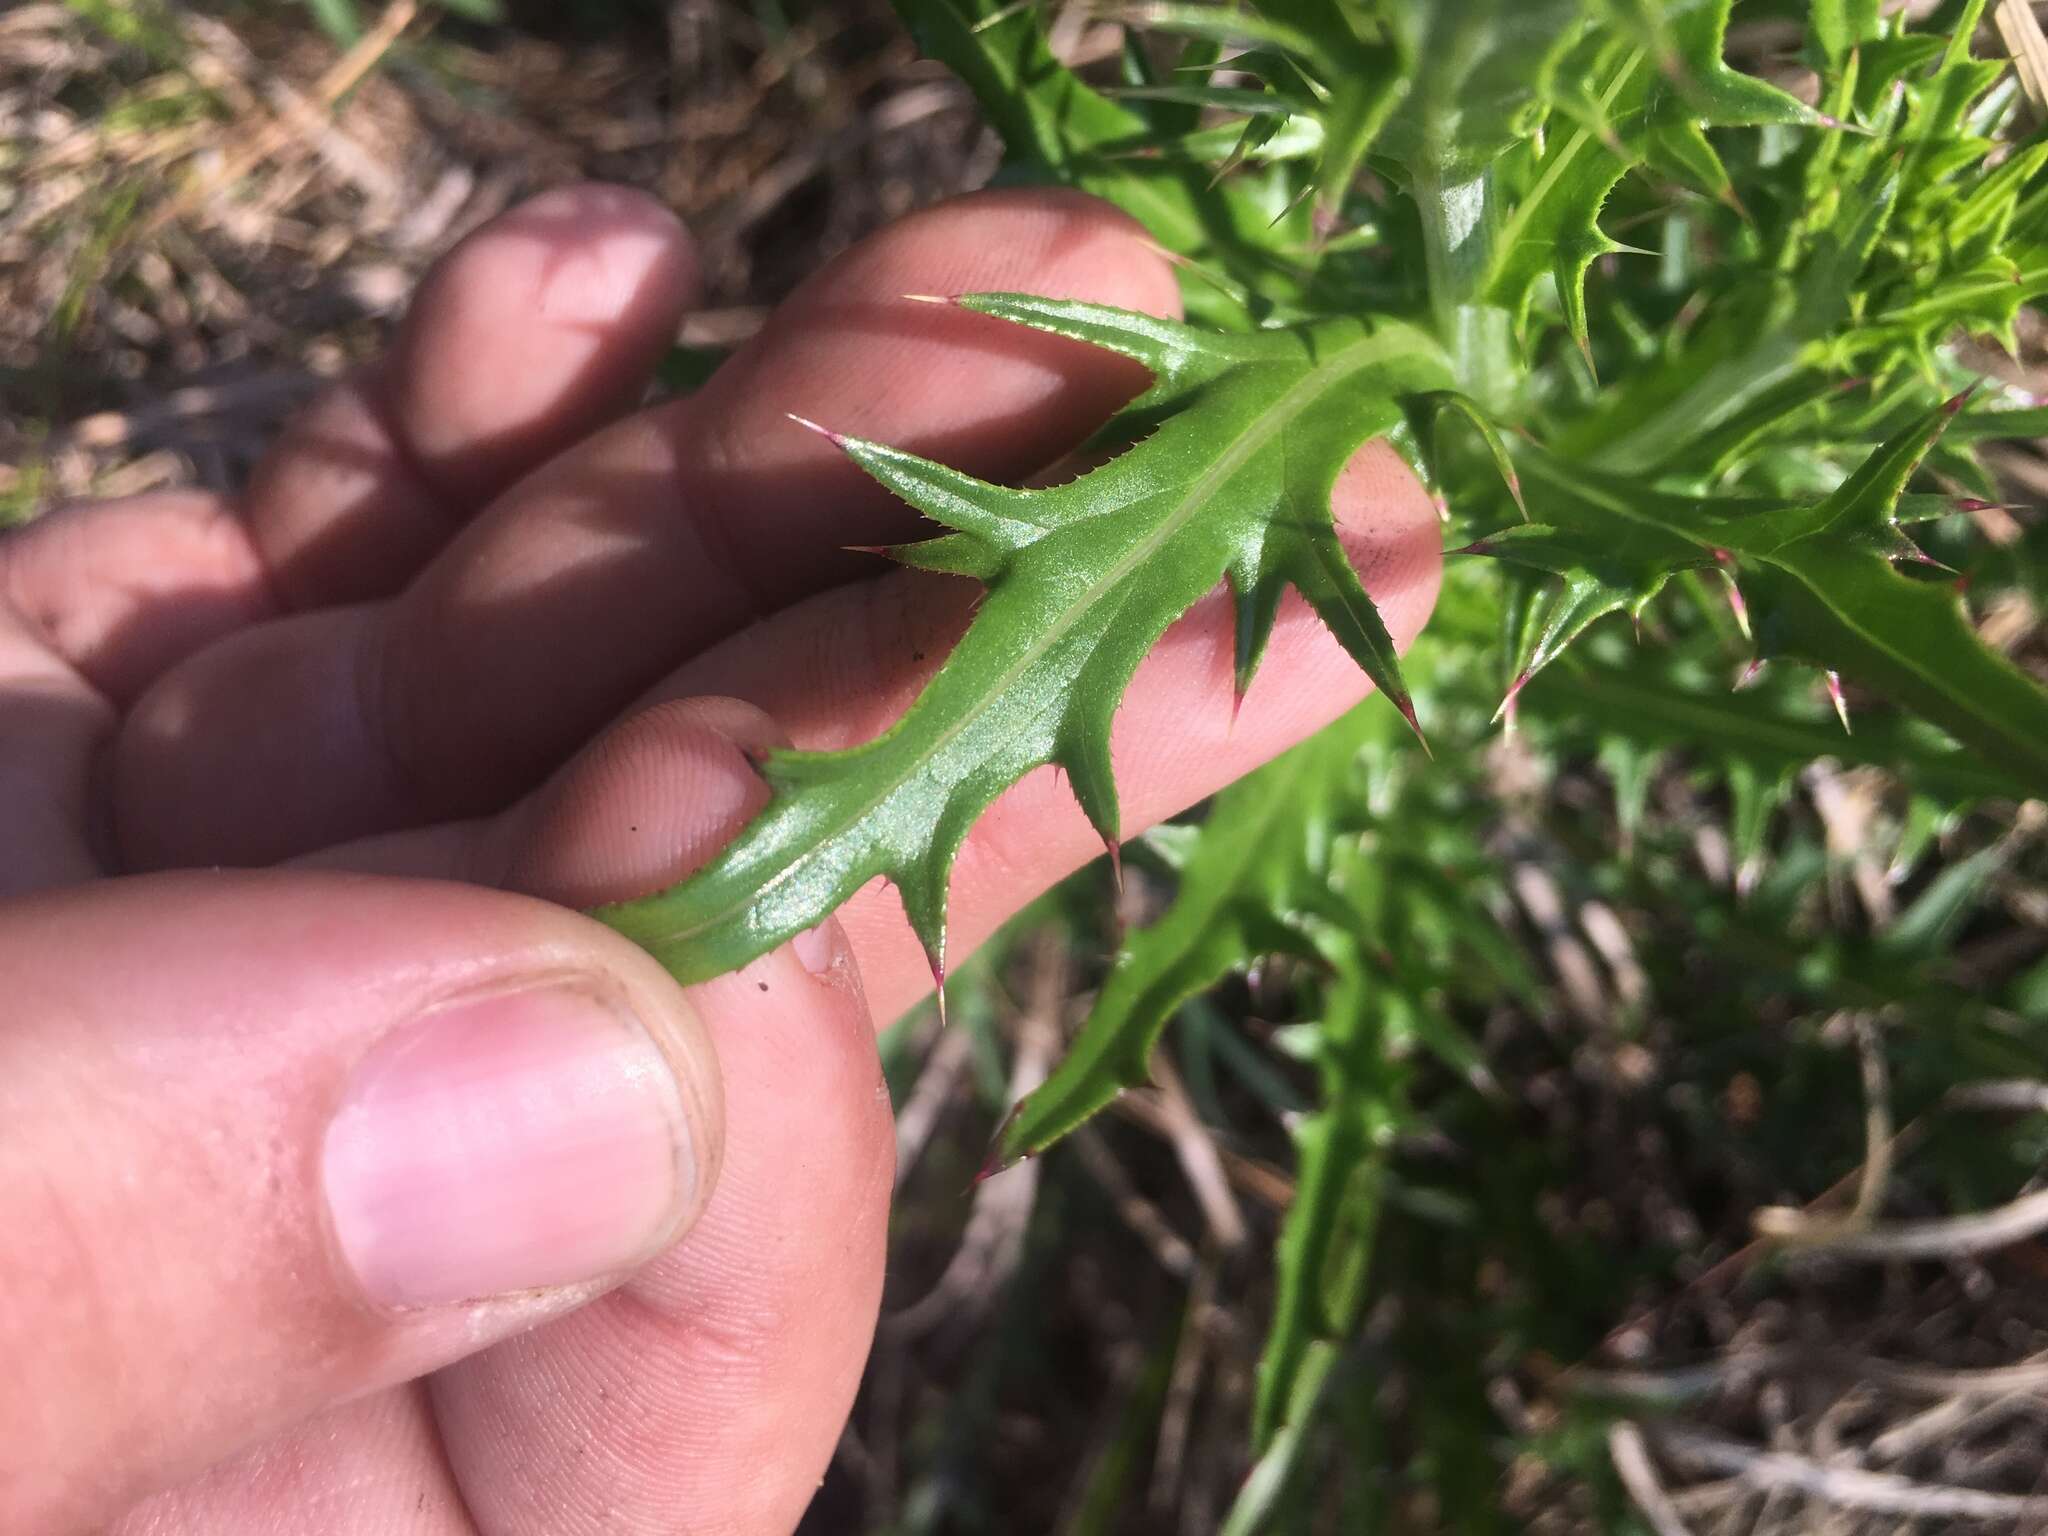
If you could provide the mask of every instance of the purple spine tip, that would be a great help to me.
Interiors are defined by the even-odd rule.
[[[1433,761],[1433,753],[1421,725],[1412,699],[1404,693],[1394,700],[1397,708],[1408,725],[1427,758]]]
[[[815,421],[794,413],[786,413],[789,419],[796,424],[825,438],[835,446],[844,449],[846,441],[841,434],[837,433]]]
[[[1516,727],[1519,696],[1533,675],[1531,669],[1523,669],[1511,682],[1492,719],[1503,724],[1505,730],[1512,734]]]
[[[1824,675],[1828,694],[1846,735],[1852,733],[1849,711],[1839,674],[1833,670],[1827,670]]]
[[[1014,1158],[1006,1158],[1003,1149],[1009,1130],[1023,1112],[1032,1095],[1026,1094],[1014,1104],[999,1126],[984,1162],[969,1186],[970,1190],[976,1188],[992,1176],[1033,1155],[1033,1149],[1026,1148]]]
[[[1739,588],[1731,580],[1727,588],[1729,605],[1744,633],[1749,633],[1748,613],[1745,600]]]

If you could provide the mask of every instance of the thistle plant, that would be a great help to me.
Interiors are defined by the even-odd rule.
[[[1521,725],[1547,742],[1582,740],[1612,772],[1624,832],[1643,761],[1680,747],[1725,788],[1743,893],[1754,891],[1774,794],[1819,756],[1885,768],[1929,814],[2048,791],[2048,691],[1979,635],[1972,607],[1998,588],[2037,586],[2038,561],[1981,535],[2002,494],[1984,446],[2048,432],[2048,409],[1984,370],[2048,282],[2048,154],[2009,65],[1973,51],[1985,0],[1952,0],[1919,22],[1873,0],[1257,0],[1132,6],[1113,77],[1083,79],[1056,60],[1037,10],[996,0],[898,0],[921,46],[968,82],[1008,148],[1010,176],[1076,185],[1126,208],[1180,264],[1186,323],[1008,293],[947,300],[1122,353],[1151,370],[1153,385],[1104,428],[1082,475],[1048,490],[1006,489],[869,441],[834,441],[937,526],[891,558],[980,581],[987,593],[959,646],[897,726],[847,752],[770,754],[768,806],[720,857],[671,891],[601,913],[690,981],[728,970],[813,924],[876,875],[892,881],[943,985],[949,869],[974,818],[1023,773],[1053,762],[1113,851],[1118,819],[1108,725],[1136,665],[1169,623],[1222,582],[1236,601],[1239,688],[1255,673],[1283,590],[1298,589],[1383,695],[1219,798],[1173,859],[1177,896],[1157,924],[1131,935],[1064,1061],[1003,1127],[1001,1157],[1038,1153],[1145,1078],[1151,1047],[1188,998],[1268,955],[1301,958],[1307,1031],[1292,1038],[1322,1084],[1322,1103],[1298,1123],[1299,1185],[1278,1256],[1276,1313],[1259,1384],[1255,1439],[1270,1456],[1291,1455],[1364,1300],[1387,1148],[1420,1059],[1480,1083],[1484,1057],[1461,1018],[1537,984],[1487,903],[1500,878],[1481,837],[1486,732]],[[1443,611],[1404,668],[1335,539],[1329,494],[1352,452],[1387,435],[1444,503],[1454,560]],[[1913,994],[1910,944],[1874,944],[1895,998]],[[1764,37],[1739,70],[1728,58],[1731,19]]]

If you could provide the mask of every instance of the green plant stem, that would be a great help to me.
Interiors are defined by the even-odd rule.
[[[1439,335],[1451,355],[1458,387],[1494,414],[1503,414],[1521,371],[1513,354],[1511,317],[1505,309],[1478,300],[1491,265],[1500,227],[1499,204],[1490,168],[1469,179],[1449,181],[1418,169],[1412,190],[1422,224],[1431,310]]]

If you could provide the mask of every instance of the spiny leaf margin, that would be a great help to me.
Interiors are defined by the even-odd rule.
[[[887,552],[911,567],[971,576],[987,589],[964,638],[900,721],[874,740],[840,752],[774,752],[761,765],[770,804],[707,865],[668,891],[594,911],[690,983],[732,970],[817,923],[877,875],[890,879],[943,987],[948,889],[953,860],[973,823],[998,794],[1036,767],[1057,763],[1096,831],[1114,847],[1121,823],[1109,752],[1110,721],[1137,666],[1167,625],[1225,580],[1237,599],[1239,686],[1257,669],[1286,587],[1295,587],[1411,726],[1416,720],[1390,636],[1337,539],[1330,500],[1339,473],[1360,444],[1399,425],[1415,401],[1444,394],[1452,381],[1440,347],[1424,333],[1399,321],[1342,319],[1248,334],[1217,333],[1106,306],[1020,294],[976,294],[954,301],[969,310],[1114,350],[1148,367],[1155,382],[1104,428],[1103,443],[1130,445],[1068,483],[1036,491],[997,486],[881,444],[827,433],[861,467],[948,531]]]

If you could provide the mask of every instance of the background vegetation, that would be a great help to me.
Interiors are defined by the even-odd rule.
[[[1579,540],[1525,551],[1581,591],[1456,559],[1438,617],[1406,669],[1436,760],[1381,703],[1129,852],[1121,896],[1098,869],[1043,902],[953,983],[950,1028],[923,1011],[884,1037],[902,1152],[888,1310],[860,1406],[812,1520],[819,1531],[2026,1530],[2042,1525],[2048,1197],[2037,1191],[2048,1121],[2048,919],[2035,737],[1991,705],[1974,724],[1845,667],[1846,735],[1822,674],[1780,660],[1752,674],[1766,604],[1733,605],[1719,569]],[[1412,13],[1482,29],[1428,57],[1488,60],[1485,28],[1520,15],[1492,74],[1426,82],[1414,102],[1501,100],[1488,160],[1507,208],[1533,206],[1567,134],[1583,129],[1620,182],[1576,194],[1537,267],[1456,271],[1405,144],[1476,132],[1389,102],[1369,157],[1331,169],[1342,127],[1316,60],[1329,41],[1223,35],[1193,12],[908,6],[924,39],[985,93],[988,120],[882,4],[722,4],[184,6],[77,0],[0,14],[0,516],[26,517],[58,496],[238,477],[282,413],[375,342],[424,262],[517,194],[576,173],[618,177],[667,196],[705,240],[716,301],[682,340],[701,359],[742,338],[787,285],[878,221],[996,176],[1055,177],[1180,215],[1191,308],[1221,327],[1354,308],[1417,314],[1454,336],[1486,413],[1662,493],[1821,501],[1870,453],[1988,374],[1907,488],[1910,531],[1962,589],[1976,642],[2043,676],[2039,322],[2027,302],[2048,272],[2031,105],[1980,5],[1742,4],[1724,40],[1654,32],[1665,7],[1614,5],[1604,26],[1653,67],[1542,52],[1579,6],[1446,0]],[[1086,1017],[1140,1030],[1172,1015],[1150,1079],[1042,1157],[976,1184],[1009,1105],[1044,1079]],[[1520,520],[1478,433],[1416,421],[1464,545]],[[1494,713],[1553,636],[1656,579],[1656,602],[1591,626]],[[1568,531],[1576,502],[1514,448],[1537,519]],[[1600,118],[1582,93],[1641,89],[1638,116]],[[1821,126],[1740,83],[1766,80],[1848,128]],[[1066,67],[1102,89],[1079,111]]]

